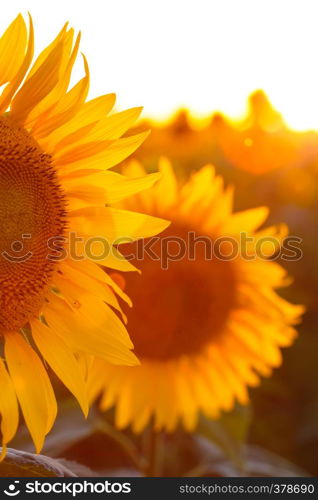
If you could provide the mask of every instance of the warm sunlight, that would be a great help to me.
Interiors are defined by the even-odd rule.
[[[17,11],[31,10],[36,24],[46,26],[36,37],[37,50],[53,36],[57,27],[66,20],[72,19],[72,25],[83,31],[82,50],[89,59],[92,77],[91,95],[95,96],[106,90],[117,92],[119,108],[143,104],[144,116],[159,119],[165,119],[180,107],[188,107],[196,117],[204,116],[217,109],[231,116],[238,116],[244,112],[244,104],[248,95],[254,90],[260,88],[264,89],[274,106],[282,113],[290,126],[297,129],[318,128],[318,34],[316,26],[317,2],[309,0],[304,4],[290,0],[273,1],[269,0],[241,0],[200,0],[196,3],[185,0],[166,0],[156,3],[145,0],[90,1],[88,6],[87,2],[71,0],[64,2],[63,8],[51,10],[49,17],[47,4],[38,0],[31,0],[26,4],[24,0],[11,0],[2,13],[0,25],[1,31],[15,16]]]
[[[0,492],[13,497],[21,493],[89,494],[128,493],[133,498],[149,495],[154,500],[201,495],[255,497],[284,493],[300,494],[303,500],[318,490],[318,395],[317,372],[318,360],[318,63],[317,0],[69,0],[50,2],[39,0],[11,0],[2,6],[0,22]]]

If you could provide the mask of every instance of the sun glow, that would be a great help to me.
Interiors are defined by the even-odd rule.
[[[56,27],[67,19],[72,19],[73,25],[83,30],[83,51],[91,62],[92,82],[91,97],[105,91],[105,82],[109,92],[116,90],[121,106],[125,108],[140,103],[144,105],[144,116],[163,121],[182,106],[190,109],[196,119],[202,118],[217,110],[234,117],[244,114],[246,98],[254,89],[263,88],[276,109],[282,112],[288,124],[295,129],[318,128],[318,67],[317,63],[318,35],[316,27],[316,1],[308,0],[304,9],[302,3],[289,0],[260,0],[256,2],[252,0],[202,0],[198,2],[181,0],[154,2],[143,0],[114,0],[106,2],[91,0],[89,9],[87,3],[73,0],[55,5],[48,13],[48,5],[38,0],[29,0],[28,6],[38,24],[45,24],[46,28],[37,38],[37,46],[43,46],[55,33]],[[20,10],[25,11],[25,2],[21,0],[11,0],[2,14],[0,29],[4,28]]]

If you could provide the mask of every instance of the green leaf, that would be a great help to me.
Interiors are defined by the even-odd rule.
[[[245,469],[244,444],[245,444],[251,418],[250,413],[250,408],[237,405],[232,412],[223,414],[218,420],[210,420],[202,416],[200,420],[197,432],[222,450],[225,456],[241,471]]]
[[[197,447],[200,452],[201,460],[198,465],[193,468],[184,475],[187,477],[258,477],[309,477],[307,472],[283,458],[273,453],[256,446],[250,445],[244,445],[244,454],[245,456],[244,469],[239,469],[225,457],[217,446],[200,436],[197,440]]]
[[[89,418],[86,420],[78,406],[74,404],[74,399],[69,398],[62,401],[59,405],[59,413],[53,428],[46,438],[44,445],[43,452],[47,455],[54,457],[63,456],[64,451],[68,448],[89,436],[95,431],[91,424],[94,422],[94,409],[91,409]],[[17,435],[13,441],[13,447],[32,452],[34,448],[27,429],[25,426],[21,426]]]

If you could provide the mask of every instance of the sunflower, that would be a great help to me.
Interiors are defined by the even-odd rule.
[[[303,134],[293,132],[286,127],[280,114],[273,108],[266,95],[261,91],[256,91],[249,97],[249,111],[246,118],[237,122],[229,121],[219,114],[214,117],[212,125],[213,133],[219,142],[226,157],[234,166],[257,175],[261,175],[278,168],[295,164],[301,155],[305,138]]]
[[[222,410],[231,410],[236,400],[243,404],[248,404],[248,386],[258,386],[261,376],[268,376],[282,361],[280,348],[291,345],[297,333],[293,327],[299,320],[303,307],[290,304],[278,295],[274,290],[287,284],[286,273],[280,265],[268,259],[280,246],[287,229],[283,226],[258,230],[268,216],[268,209],[263,207],[232,213],[232,187],[224,189],[222,177],[216,175],[212,166],[207,166],[195,173],[185,185],[179,187],[173,171],[167,160],[163,160],[160,167],[162,178],[156,186],[125,201],[125,206],[135,210],[142,209],[150,214],[167,217],[172,220],[172,225],[160,236],[147,241],[148,251],[143,253],[137,248],[126,249],[142,271],[142,276],[125,274],[126,289],[135,305],[128,315],[129,330],[141,365],[133,368],[113,366],[100,359],[95,359],[89,378],[89,392],[92,400],[101,394],[100,404],[103,411],[115,405],[115,424],[119,429],[131,425],[134,432],[139,432],[151,421],[155,430],[173,431],[180,422],[189,431],[194,429],[200,412],[211,418],[217,418]],[[241,232],[248,237],[248,258],[241,252],[232,258],[234,241],[240,243]],[[142,175],[143,169],[136,161],[127,166],[131,175]],[[208,245],[218,241],[220,245],[211,258]],[[256,249],[262,240],[262,256]],[[167,243],[171,260],[167,267]],[[182,241],[187,243],[186,253]]]
[[[77,399],[84,413],[88,411],[86,371],[92,356],[97,355],[114,364],[134,365],[139,362],[131,350],[133,346],[126,329],[114,310],[121,310],[115,293],[129,302],[127,297],[101,266],[124,271],[134,268],[120,254],[114,245],[120,237],[138,238],[155,234],[167,226],[166,222],[145,215],[113,208],[108,205],[152,185],[157,179],[157,174],[131,179],[108,170],[133,152],[145,139],[147,132],[121,138],[139,116],[141,109],[135,108],[108,116],[114,104],[115,96],[111,93],[86,102],[89,85],[89,69],[84,57],[85,76],[74,86],[69,88],[72,69],[78,53],[80,39],[66,24],[54,41],[41,53],[32,66],[34,37],[32,19],[28,30],[23,17],[19,15],[0,38],[0,84],[3,88],[0,100],[0,337],[3,353],[0,363],[0,408],[3,457],[8,443],[15,434],[18,426],[19,404],[37,452],[41,450],[45,436],[52,427],[57,412],[56,401],[46,367],[50,367]],[[108,251],[103,254],[86,246],[95,236],[108,242]],[[76,249],[70,243],[72,233],[79,239],[79,245]]]

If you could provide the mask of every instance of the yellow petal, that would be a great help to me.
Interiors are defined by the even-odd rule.
[[[0,458],[0,462],[4,457],[7,443],[13,438],[17,431],[19,419],[19,414],[18,405],[14,388],[10,377],[1,358],[0,360],[0,384],[1,388],[0,393],[0,409],[1,423],[2,445],[3,449]]]
[[[40,67],[44,64],[48,57],[56,47],[56,46],[60,44],[63,40],[67,31],[67,27],[68,23],[65,23],[64,25],[54,40],[44,49],[41,52],[36,59],[31,68],[28,74],[27,79],[28,80],[38,71]]]
[[[51,111],[50,116],[45,118],[45,120],[41,120],[41,117],[32,130],[33,136],[40,142],[41,138],[45,137],[75,116],[81,105],[86,99],[89,87],[90,78],[88,65],[84,57],[85,77],[81,80],[68,92],[60,98],[56,105]]]
[[[115,295],[112,289],[107,284],[103,283],[84,273],[81,266],[82,262],[78,263],[77,267],[69,265],[70,259],[69,261],[60,263],[59,269],[60,273],[55,276],[54,281],[54,285],[67,300],[72,304],[76,301],[79,294],[88,293],[96,296],[96,297],[110,305],[122,314],[122,312]]]
[[[138,239],[153,236],[161,232],[169,226],[170,222],[159,218],[136,212],[132,212],[125,210],[117,209],[110,207],[90,207],[78,210],[70,213],[72,229],[83,235],[104,238],[106,244],[110,245],[124,243]]]
[[[147,172],[143,166],[139,161],[135,159],[131,159],[128,163],[122,166],[122,170],[123,174],[127,176],[132,178],[146,176]]]
[[[0,39],[0,86],[10,81],[14,78],[23,62],[25,55],[27,44],[27,30],[25,22],[21,14],[20,13],[7,29]]]
[[[95,263],[88,260],[82,261],[78,263],[71,259],[66,262],[70,267],[74,267],[76,270],[78,266],[81,271],[89,276],[102,283],[112,288],[117,295],[119,295],[131,308],[132,303],[129,297],[123,291],[100,266],[96,265]]]
[[[46,97],[41,100],[29,114],[25,122],[25,126],[31,129],[36,121],[39,121],[45,119],[49,116],[51,108],[60,100],[67,90],[69,83],[72,66],[78,50],[79,38],[78,36],[73,51],[72,49],[74,34],[74,29],[67,30],[67,22],[58,35],[52,43],[42,51],[33,65],[27,77],[26,82],[32,77],[45,61],[54,48],[61,42],[63,45],[63,51],[60,64],[59,80],[54,88],[50,91]]]
[[[49,326],[55,330],[56,334],[60,335],[67,344],[79,351],[83,351],[96,356],[104,358],[111,363],[118,364],[134,365],[138,364],[137,357],[129,350],[132,346],[127,331],[122,323],[113,311],[105,304],[93,297],[89,296],[85,296],[81,297],[82,301],[77,309],[73,309],[61,299],[51,294],[49,303],[43,311],[44,316]]]
[[[117,139],[123,135],[135,122],[139,117],[143,107],[136,107],[114,114],[99,121],[89,134],[87,135],[86,140],[89,141],[112,140]]]
[[[256,208],[245,210],[240,212],[234,213],[225,223],[222,227],[223,234],[238,234],[243,232],[248,233],[254,232],[257,228],[263,224],[267,218],[269,213],[269,209],[264,206]]]
[[[156,189],[156,197],[160,206],[161,210],[165,210],[173,206],[177,202],[178,198],[178,187],[176,177],[173,170],[171,164],[168,159],[164,158],[160,158],[159,165],[159,170],[162,174],[160,183],[157,184]]]
[[[0,99],[0,114],[6,111],[10,104],[13,96],[17,90],[29,67],[31,63],[33,57],[34,47],[34,33],[32,19],[29,14],[29,21],[30,25],[29,32],[29,36],[27,50],[23,59],[22,63],[14,76],[5,88],[2,93]]]
[[[90,175],[78,177],[70,177],[63,180],[63,187],[69,197],[73,197],[90,202],[92,206],[97,204],[93,202],[96,195],[96,188],[101,192],[100,201],[103,205],[116,203],[143,190],[150,188],[153,184],[159,180],[160,174],[156,173],[136,178],[129,178],[114,172],[104,171]]]
[[[66,172],[70,172],[74,170],[89,169],[108,169],[121,162],[135,151],[144,141],[149,134],[149,132],[144,132],[133,136],[126,137],[113,141],[102,141],[95,143],[84,144],[68,151],[60,156],[56,153],[56,159],[55,164]]]
[[[38,320],[34,320],[32,323],[32,335],[35,342],[44,359],[45,359],[52,369],[70,391],[77,399],[86,417],[88,413],[88,403],[86,387],[82,371],[74,355],[60,337],[56,335],[54,331],[46,326]]]
[[[60,151],[73,143],[78,141],[86,136],[87,128],[89,126],[89,130],[94,127],[97,122],[107,115],[114,105],[116,97],[115,94],[108,94],[96,98],[90,101],[83,103],[75,117],[68,122],[64,124],[56,130],[51,132],[48,138],[46,138],[46,145],[45,150],[52,151],[56,150]]]
[[[55,398],[51,384],[46,371],[43,366],[37,354],[23,338],[19,333],[11,333],[5,336],[5,356],[10,374],[25,420],[27,426],[34,442],[36,450],[39,453],[43,445],[45,436],[51,428],[56,417],[57,408]]]
[[[58,45],[51,52],[43,63],[32,76],[29,80],[27,80],[12,101],[11,110],[12,117],[23,124],[29,114],[35,107],[39,103],[46,97],[57,84],[59,81],[59,74],[63,53],[63,41],[60,41]]]

